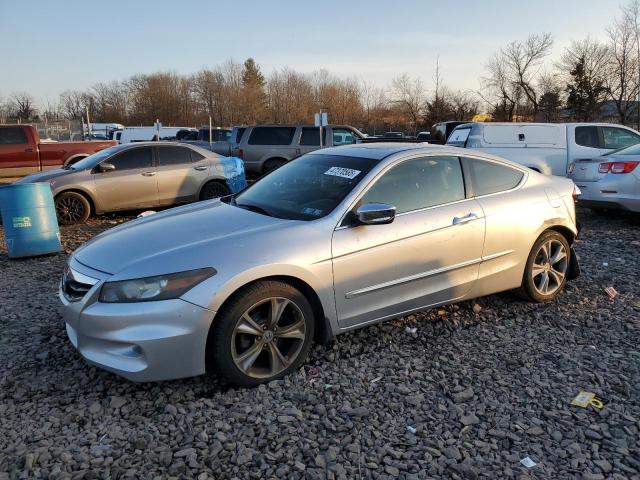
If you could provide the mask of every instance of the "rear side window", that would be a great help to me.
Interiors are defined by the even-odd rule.
[[[636,144],[640,142],[640,138],[637,134],[625,129],[614,127],[602,127],[604,144],[604,148],[609,149],[622,149]]]
[[[577,145],[594,148],[600,148],[600,143],[598,133],[598,126],[580,126],[575,128],[575,141]]]
[[[198,152],[197,152],[194,150],[188,149],[190,150],[191,160],[192,162],[196,162],[206,158],[205,156]]]
[[[162,147],[158,147],[159,162],[159,166],[163,166],[185,164],[191,162],[190,149],[185,147],[171,146],[166,146]]]
[[[491,162],[474,159],[468,159],[470,167],[472,179],[473,191],[475,196],[481,196],[508,190],[514,188],[519,184],[525,173],[507,166]]]
[[[305,146],[319,146],[319,138],[320,140],[319,132],[319,128],[309,127],[303,127],[301,136],[300,141],[300,145]],[[323,132],[324,145],[326,145],[327,133],[327,129],[324,129]]]
[[[249,145],[290,145],[294,136],[296,128],[294,127],[254,127],[248,141]]]
[[[234,140],[232,140],[236,143],[240,143],[242,137],[246,129],[245,127],[241,127],[243,128],[238,128],[236,132],[236,136]]]
[[[0,128],[0,144],[27,144],[27,137],[24,129],[17,127],[8,127],[6,128]]]
[[[146,168],[150,168],[152,165],[152,151],[151,147],[142,147],[138,148],[131,148],[111,159],[108,159],[107,162],[113,164],[116,168],[117,171],[137,169]]]

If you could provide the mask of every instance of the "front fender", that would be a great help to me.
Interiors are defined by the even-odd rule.
[[[213,311],[219,311],[223,305],[233,294],[246,285],[260,280],[277,277],[289,277],[305,283],[317,294],[323,309],[324,314],[330,325],[333,333],[337,331],[337,320],[333,284],[332,268],[331,259],[314,264],[307,268],[294,265],[282,264],[270,264],[244,270],[228,278],[222,272],[196,286],[181,297],[182,299]]]

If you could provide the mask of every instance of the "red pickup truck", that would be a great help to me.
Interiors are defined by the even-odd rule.
[[[108,147],[116,145],[116,141],[57,142],[41,142],[38,132],[32,125],[0,125],[0,177],[19,177],[44,170],[61,167],[72,163]]]

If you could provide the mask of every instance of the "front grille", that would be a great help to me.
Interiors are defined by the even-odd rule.
[[[89,283],[83,283],[74,278],[73,272],[70,268],[66,268],[62,278],[62,285],[61,283],[62,290],[66,298],[71,302],[80,301],[92,287],[93,285]]]

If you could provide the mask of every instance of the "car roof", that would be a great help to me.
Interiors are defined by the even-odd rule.
[[[399,153],[423,153],[429,155],[436,154],[460,157],[466,157],[481,158],[495,161],[506,164],[519,170],[529,172],[529,169],[517,163],[501,157],[478,151],[471,151],[467,149],[445,145],[430,144],[426,143],[381,142],[379,143],[346,145],[342,146],[326,148],[310,152],[306,155],[332,155],[352,157],[361,157],[380,161],[392,155]]]

